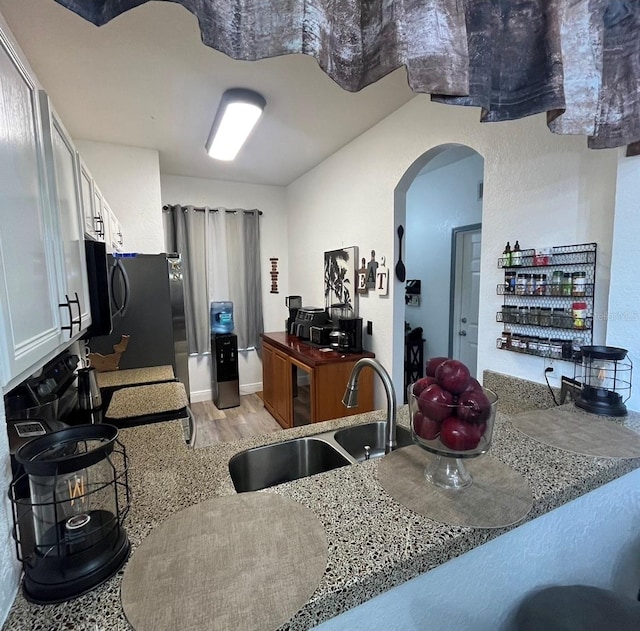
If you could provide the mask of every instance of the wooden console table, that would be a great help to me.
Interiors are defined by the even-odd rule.
[[[359,405],[348,410],[341,402],[353,365],[362,357],[375,357],[373,353],[366,351],[359,353],[343,353],[331,350],[324,351],[295,336],[283,332],[263,333],[263,397],[265,406],[283,428],[288,428],[366,412],[373,410],[373,371],[369,366],[363,369],[359,378]]]

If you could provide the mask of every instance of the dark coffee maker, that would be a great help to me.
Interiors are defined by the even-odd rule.
[[[286,332],[292,334],[296,334],[296,330],[293,330],[294,324],[299,310],[302,306],[302,297],[297,295],[292,295],[285,298],[285,303],[289,311],[289,317],[286,321]]]
[[[360,352],[363,350],[362,345],[362,336],[363,322],[362,318],[356,317],[338,317],[338,329],[343,333],[346,338],[343,342],[343,349],[349,352]]]

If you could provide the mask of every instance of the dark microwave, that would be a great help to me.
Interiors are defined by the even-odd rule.
[[[83,337],[85,339],[102,335],[109,335],[112,330],[112,319],[109,274],[109,267],[107,259],[106,244],[99,241],[85,240],[85,250],[92,323]]]

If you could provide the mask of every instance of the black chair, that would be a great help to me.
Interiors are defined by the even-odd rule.
[[[572,585],[568,586],[552,586],[535,592],[524,598],[515,615],[515,631],[640,631],[640,601],[616,593],[612,591],[596,587],[583,585]]]

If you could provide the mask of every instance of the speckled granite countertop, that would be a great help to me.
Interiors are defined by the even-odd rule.
[[[170,365],[143,368],[127,369],[121,370],[101,372],[96,373],[97,383],[100,388],[120,387],[132,385],[139,385],[157,382],[170,381],[175,379],[173,367]]]
[[[391,500],[377,481],[378,460],[374,460],[283,484],[265,491],[290,497],[313,510],[324,525],[329,542],[327,570],[313,597],[282,629],[297,630],[307,629],[405,581],[504,533],[509,529],[480,529],[447,526],[416,514]],[[379,411],[225,444],[192,450],[183,443],[181,423],[175,421],[120,430],[130,461],[131,510],[125,523],[134,549],[153,528],[173,513],[203,500],[235,493],[227,467],[230,456],[247,448],[383,418],[383,412]],[[538,443],[514,429],[506,416],[498,411],[491,455],[521,473],[530,483],[533,495],[533,508],[526,519],[533,519],[640,466],[640,458],[629,460],[596,458],[577,455]],[[40,606],[31,604],[18,594],[3,631],[44,630],[50,631],[75,630],[125,631],[131,629],[122,611],[119,594],[122,572],[83,597],[58,605]],[[640,415],[629,415],[627,425],[640,432]],[[399,424],[408,425],[407,408],[399,409]]]

